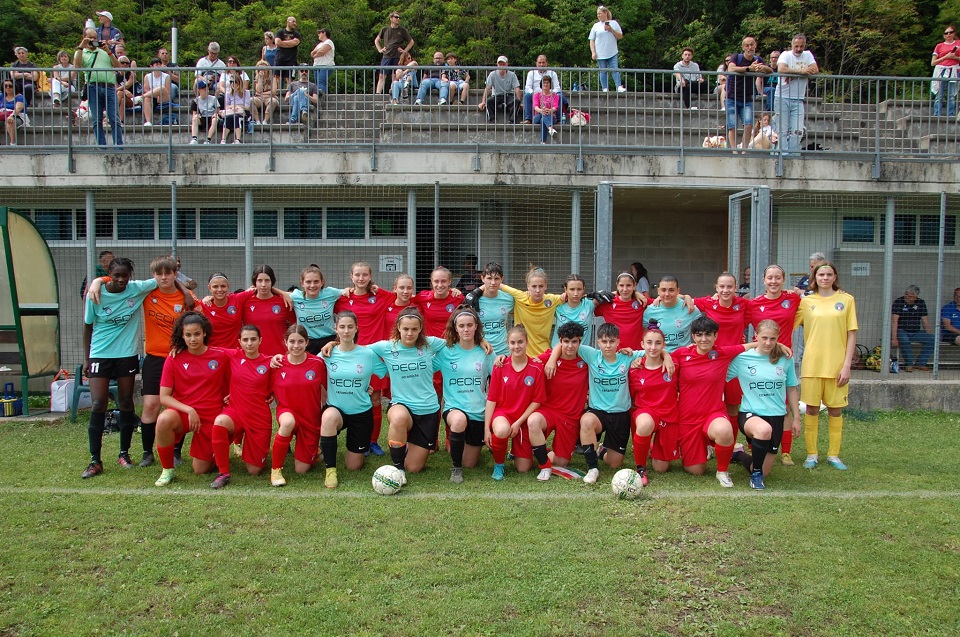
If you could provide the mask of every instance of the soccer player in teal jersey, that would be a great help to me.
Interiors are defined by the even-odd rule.
[[[326,287],[324,275],[316,264],[310,264],[302,270],[300,279],[302,290],[294,290],[290,295],[298,323],[304,326],[307,331],[309,339],[307,351],[312,354],[318,354],[323,346],[334,339],[334,325],[333,320],[335,303],[344,294],[342,289]]]
[[[483,329],[476,311],[471,308],[464,306],[457,309],[448,321],[444,335],[446,347],[439,351],[434,358],[434,369],[442,374],[444,407],[443,417],[450,429],[451,482],[462,483],[464,465],[471,468],[477,466],[483,445],[484,429],[484,412],[486,404],[486,389],[493,363],[493,354],[486,353],[481,346],[483,338]]]
[[[799,408],[798,380],[793,362],[784,356],[778,341],[780,329],[774,320],[763,320],[758,324],[756,333],[757,349],[739,354],[731,363],[727,372],[727,380],[738,378],[744,393],[738,416],[739,429],[752,445],[752,467],[750,484],[753,489],[764,489],[764,476],[769,474],[780,445],[789,404],[793,415],[791,429],[794,436],[800,435],[802,419]]]
[[[564,286],[567,301],[556,308],[555,325],[551,341],[551,345],[555,350],[560,342],[558,331],[563,324],[570,322],[578,323],[583,329],[587,341],[594,317],[594,308],[596,304],[594,300],[586,298],[585,284],[583,278],[576,274],[572,274],[567,277]]]
[[[690,297],[680,297],[680,288],[677,278],[671,275],[666,275],[661,278],[658,288],[658,297],[659,303],[650,305],[645,311],[644,319],[648,326],[658,327],[664,335],[667,351],[672,352],[691,343],[690,324],[701,315],[701,311],[695,309],[691,312],[690,307],[682,301]]]
[[[482,324],[484,337],[492,346],[496,354],[505,356],[509,354],[506,335],[511,323],[510,316],[514,310],[515,300],[512,296],[500,290],[503,279],[503,273],[502,266],[494,261],[486,264],[483,273],[483,286],[467,294],[464,302],[477,310]]]

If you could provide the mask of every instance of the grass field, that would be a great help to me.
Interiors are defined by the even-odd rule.
[[[654,478],[640,501],[617,501],[609,491],[610,469],[594,487],[555,478],[544,485],[509,470],[504,483],[490,481],[490,456],[458,486],[448,483],[449,458],[442,452],[396,497],[375,496],[368,480],[378,461],[356,475],[341,470],[341,489],[324,490],[320,471],[299,478],[287,469],[288,487],[271,489],[266,478],[251,478],[234,471],[234,482],[220,493],[207,488],[211,478],[181,470],[170,489],[153,487],[159,468],[125,471],[109,463],[105,475],[84,482],[78,478],[87,461],[85,424],[3,422],[0,426],[0,501],[6,538],[0,546],[0,636],[29,635],[597,635],[960,635],[960,473],[958,469],[960,416],[898,413],[847,422],[843,455],[850,471],[775,467],[764,492],[751,492],[745,472],[733,467],[734,490],[722,490],[713,477],[695,478],[676,471]],[[115,455],[117,435],[105,439],[105,459]],[[793,454],[802,460],[802,441]]]

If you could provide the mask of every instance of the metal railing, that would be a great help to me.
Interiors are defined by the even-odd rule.
[[[269,120],[259,111],[244,121],[242,143],[279,150],[320,146],[461,149],[465,146],[543,152],[616,153],[731,153],[731,149],[706,148],[726,137],[726,112],[715,86],[723,74],[703,71],[703,92],[694,91],[690,109],[684,106],[672,71],[619,69],[627,92],[617,92],[611,80],[609,92],[599,91],[598,69],[557,68],[565,115],[555,125],[556,134],[542,140],[541,127],[523,122],[535,116],[520,99],[490,120],[480,108],[485,77],[497,67],[468,67],[470,88],[467,103],[459,103],[455,89],[442,106],[438,89],[419,93],[415,85],[391,98],[389,81],[386,95],[374,95],[378,67],[333,67],[327,80],[328,90],[302,121],[293,121],[285,87],[261,98],[264,103],[277,102]],[[960,126],[955,117],[956,98],[943,100],[941,116],[935,116],[931,78],[822,76],[811,77],[804,103],[803,133],[797,153],[787,153],[784,143],[767,146],[761,141],[746,153],[784,158],[850,155],[886,161],[959,157]],[[179,95],[172,100],[153,100],[152,125],[145,125],[144,104],[126,103],[122,115],[123,145],[133,151],[211,152],[211,146],[191,147],[191,105],[197,69],[180,66]],[[47,91],[36,87],[32,104],[27,109],[30,125],[18,127],[16,139],[24,152],[66,148],[71,151],[98,148],[92,125],[95,114],[78,112],[78,95],[65,96],[57,106]],[[781,111],[773,95],[758,94],[751,103],[756,117],[765,110]],[[249,77],[252,97],[256,97],[256,66],[237,69]],[[316,82],[315,67],[273,68],[266,72],[307,70],[311,82]],[[523,92],[528,67],[514,69]],[[425,74],[439,69],[425,66],[415,69],[421,86]],[[943,95],[954,93],[960,82],[943,83]],[[151,69],[139,68],[134,70],[141,85]],[[570,116],[573,110],[589,116],[589,122]],[[217,147],[224,134],[218,128],[212,144]],[[39,68],[50,79],[56,70]],[[744,137],[742,124],[737,129],[738,142]],[[761,82],[780,78],[760,75]]]

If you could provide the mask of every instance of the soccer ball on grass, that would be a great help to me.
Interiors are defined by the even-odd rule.
[[[372,480],[372,485],[375,492],[381,495],[393,495],[397,493],[401,490],[403,477],[401,471],[392,465],[384,465],[377,469],[373,475]]]
[[[624,469],[619,470],[615,473],[612,479],[611,485],[613,493],[620,499],[633,499],[639,496],[643,489],[642,478],[639,473],[631,469]]]

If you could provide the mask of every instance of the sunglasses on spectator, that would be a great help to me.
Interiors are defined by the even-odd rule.
[[[393,18],[400,19],[401,16],[399,15],[391,15],[390,18]]]
[[[945,30],[944,35],[954,34],[956,32],[951,30],[952,31],[946,31]]]

